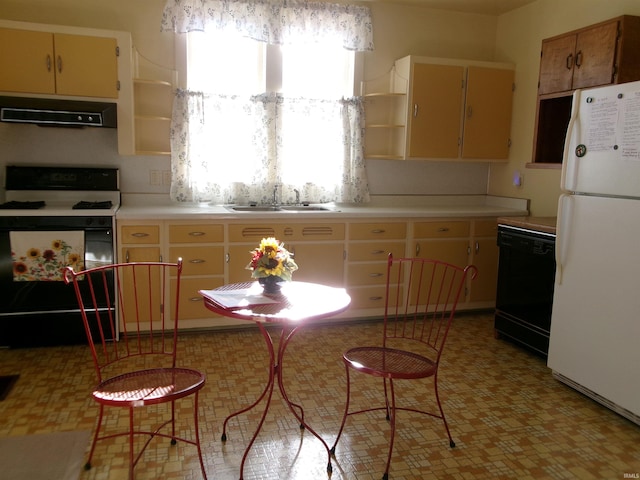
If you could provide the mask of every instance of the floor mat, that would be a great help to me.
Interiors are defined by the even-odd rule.
[[[19,375],[8,375],[6,376],[0,376],[0,401],[4,400],[7,396],[11,390],[13,386],[19,377]]]
[[[0,464],[2,468],[2,478],[14,480],[77,480],[83,468],[85,451],[89,443],[90,431],[72,431],[47,434],[21,436],[0,438]]]

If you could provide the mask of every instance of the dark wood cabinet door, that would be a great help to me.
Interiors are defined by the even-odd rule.
[[[596,26],[577,35],[572,89],[585,88],[611,84],[614,80],[616,52],[618,33],[618,21]]]
[[[573,67],[575,59],[576,34],[561,37],[543,41],[542,44],[538,93],[541,95],[550,93],[570,90],[572,89]]]

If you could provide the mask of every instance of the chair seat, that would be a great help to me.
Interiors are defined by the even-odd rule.
[[[95,400],[101,404],[116,406],[141,406],[169,402],[189,395],[202,388],[205,382],[205,375],[196,370],[181,368],[156,368],[136,371],[123,374],[113,377],[99,384],[92,393]]]
[[[407,379],[424,378],[434,375],[437,370],[437,364],[425,357],[414,353],[402,350],[380,347],[358,347],[351,349],[344,353],[343,358],[352,368],[370,375],[394,379]]]

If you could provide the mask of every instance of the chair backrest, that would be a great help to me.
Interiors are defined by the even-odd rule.
[[[176,363],[176,355],[180,286],[182,267],[182,258],[176,263],[152,262],[141,262],[110,264],[76,272],[70,266],[65,269],[65,282],[74,286],[99,382],[112,373],[159,366],[174,367]]]
[[[468,274],[474,280],[478,269],[472,265],[461,267],[437,260],[418,258],[394,258],[390,253],[388,259],[383,344],[388,347],[399,348],[423,355],[438,363],[461,295],[465,290]]]

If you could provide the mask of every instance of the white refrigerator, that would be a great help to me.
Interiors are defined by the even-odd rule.
[[[556,248],[556,271],[548,364],[556,378],[640,425],[640,81],[574,92],[572,112],[566,138],[561,181],[563,193],[559,199]]]

